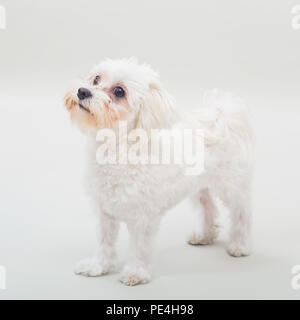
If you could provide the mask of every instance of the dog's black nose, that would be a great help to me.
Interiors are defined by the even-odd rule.
[[[92,96],[91,91],[86,88],[82,88],[84,87],[80,88],[79,87],[77,94],[78,98],[81,100],[85,99]]]

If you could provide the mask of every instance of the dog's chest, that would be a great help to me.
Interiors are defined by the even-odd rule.
[[[125,216],[130,212],[130,215],[151,212],[151,214],[159,213],[181,201],[186,195],[192,187],[192,181],[186,176],[182,174],[182,170],[177,167],[156,166],[140,165],[136,166],[124,165],[101,165],[95,164],[92,167],[87,180],[90,194],[100,202],[102,208],[108,213],[121,218]]]

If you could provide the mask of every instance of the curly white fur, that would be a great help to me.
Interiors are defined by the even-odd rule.
[[[215,222],[217,211],[212,195],[219,197],[230,211],[232,224],[228,249],[229,254],[238,257],[248,255],[250,250],[251,201],[250,196],[252,164],[252,140],[247,111],[242,101],[234,96],[213,91],[206,94],[204,98],[204,108],[189,113],[177,110],[172,99],[163,88],[156,73],[147,65],[139,65],[134,58],[133,59],[107,60],[94,68],[83,85],[91,91],[92,97],[82,102],[89,112],[81,109],[76,94],[78,87],[66,95],[65,103],[75,123],[88,134],[89,140],[87,170],[88,168],[87,186],[89,194],[93,198],[100,221],[99,250],[95,257],[80,262],[75,269],[75,273],[90,276],[99,276],[107,273],[113,268],[116,255],[115,246],[120,222],[126,222],[130,236],[130,247],[128,261],[122,273],[121,280],[125,285],[134,285],[150,281],[150,267],[152,244],[162,216],[169,209],[187,197],[192,197],[199,205],[199,226],[201,213],[204,217],[201,232],[198,227],[191,233],[189,244],[211,244],[217,236]],[[125,119],[128,123],[128,131],[137,128],[149,129],[158,128],[171,128],[179,124],[189,127],[197,127],[204,131],[205,153],[205,171],[199,176],[185,175],[183,166],[141,165],[98,165],[95,157],[97,146],[95,136],[97,129],[107,127],[117,130],[117,122]],[[112,89],[117,85],[123,86],[127,96],[123,99],[115,99]],[[93,80],[96,74],[101,76],[100,84],[94,85]]]

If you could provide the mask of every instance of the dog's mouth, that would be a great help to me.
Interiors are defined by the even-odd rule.
[[[79,107],[86,112],[90,113],[90,110],[85,107],[81,104],[79,104]]]

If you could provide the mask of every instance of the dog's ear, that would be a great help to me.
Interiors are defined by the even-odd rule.
[[[173,100],[167,92],[163,89],[161,85],[158,81],[156,82],[152,81],[149,85],[149,90],[145,95],[140,101],[138,112],[136,120],[136,128],[142,128],[146,130],[155,129],[166,128],[170,126],[174,119],[175,115],[175,110]]]

